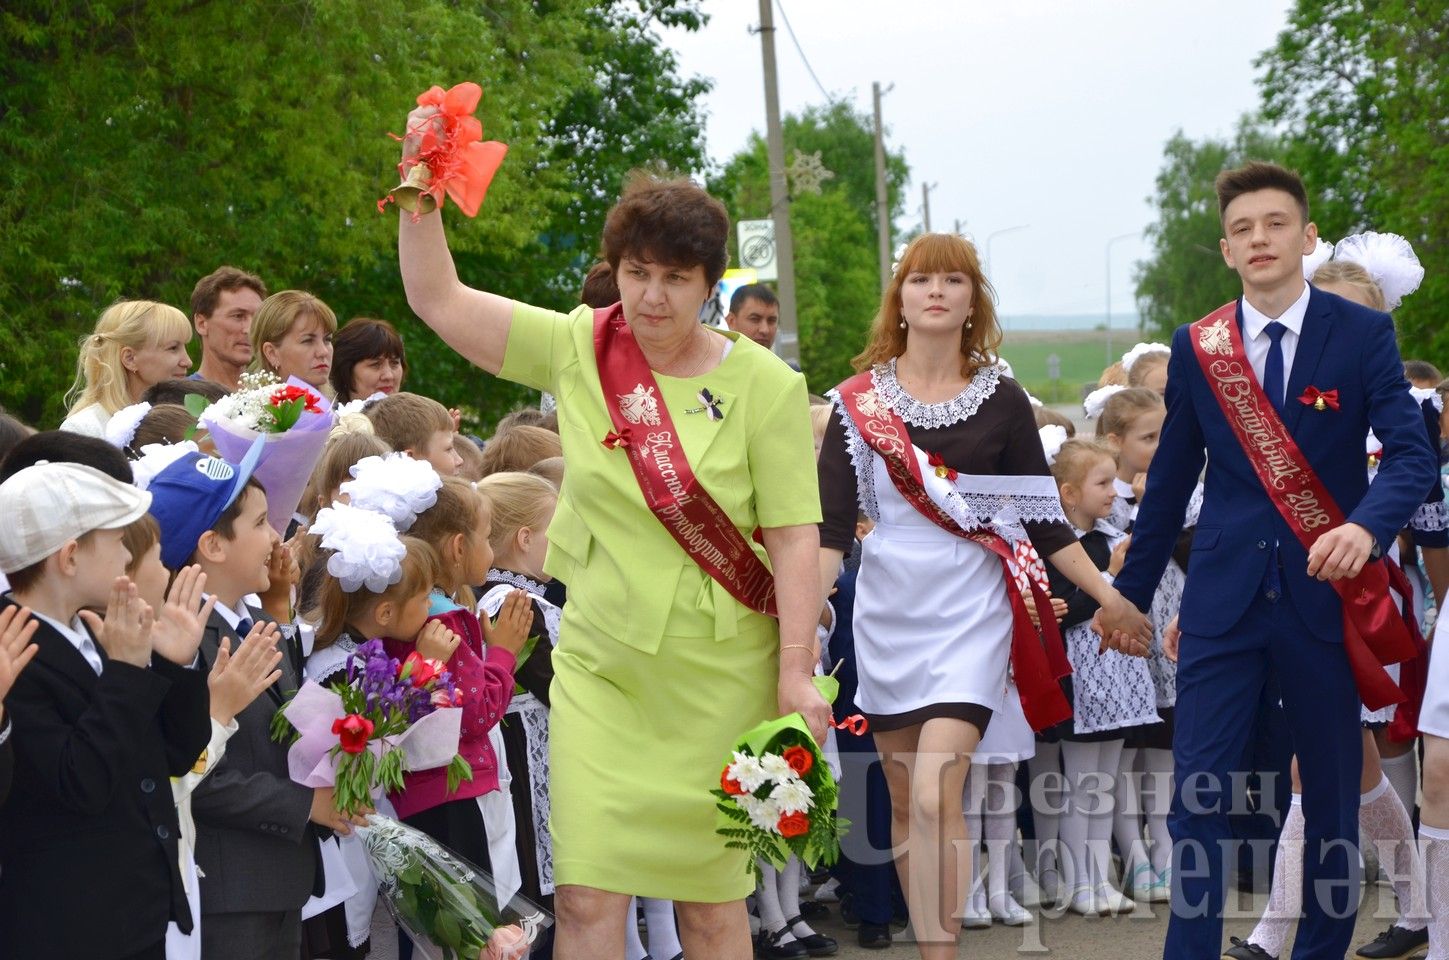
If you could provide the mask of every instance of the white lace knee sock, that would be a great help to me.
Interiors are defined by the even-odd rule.
[[[1396,792],[1406,810],[1412,812],[1417,802],[1418,784],[1417,758],[1414,750],[1410,751],[1396,757],[1383,757],[1380,761],[1381,768]]]
[[[1170,868],[1172,855],[1172,842],[1168,826],[1168,821],[1174,785],[1173,778],[1173,758],[1171,750],[1148,748],[1142,751],[1144,774],[1142,795],[1150,847],[1150,857],[1154,871],[1160,876],[1165,875]]]
[[[633,898],[630,902],[626,916],[625,933],[625,954],[626,960],[642,960],[649,955],[640,938],[638,924],[638,898]]]
[[[1431,919],[1429,925],[1429,952],[1426,960],[1449,960],[1449,829],[1436,828],[1421,823],[1419,832],[1420,854],[1425,874],[1425,895],[1427,910]]]
[[[786,918],[779,898],[780,874],[773,865],[763,860],[757,860],[761,870],[762,880],[756,891],[757,901],[763,930],[773,933],[784,928]],[[783,943],[793,942],[795,938],[789,930],[785,930],[778,942]]]
[[[1303,883],[1304,820],[1300,794],[1292,794],[1289,811],[1280,834],[1275,860],[1273,881],[1267,909],[1248,939],[1275,957],[1279,956],[1300,915]]]
[[[1390,875],[1399,910],[1398,926],[1411,930],[1422,930],[1427,924],[1427,915],[1424,908],[1422,874],[1412,828],[1408,813],[1387,777],[1383,776],[1378,786],[1360,797],[1359,825],[1361,833],[1378,851],[1380,862],[1391,869]]]
[[[655,960],[671,960],[682,952],[677,929],[673,901],[648,898],[640,898],[643,908],[650,955]]]
[[[1140,751],[1135,748],[1124,748],[1121,752],[1112,815],[1112,831],[1123,860],[1122,886],[1129,887],[1134,871],[1138,865],[1147,861],[1142,829],[1141,777],[1135,768]]]
[[[1026,802],[1031,803],[1035,838],[1028,850],[1028,858],[1033,874],[1039,874],[1044,863],[1054,863],[1061,817],[1065,809],[1066,791],[1061,765],[1060,744],[1039,742],[1034,756],[1028,760],[1028,791]],[[1044,851],[1054,851],[1044,859]]]
[[[993,763],[988,766],[988,781],[982,817],[983,822],[982,835],[987,851],[987,884],[988,902],[996,910],[1004,909],[1009,893],[1012,868],[1015,858],[1013,854],[1017,844],[1015,771],[1016,763]]]
[[[801,914],[799,901],[801,881],[803,870],[802,864],[798,857],[791,856],[784,870],[780,872],[779,890],[781,908],[787,920]],[[792,926],[791,931],[796,938],[801,939],[814,935],[815,931],[803,919]]]

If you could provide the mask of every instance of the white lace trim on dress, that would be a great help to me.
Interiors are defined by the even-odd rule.
[[[358,644],[347,634],[343,633],[328,647],[315,651],[306,659],[305,672],[307,678],[324,684],[327,678],[340,671],[345,671],[349,661],[358,648]]]
[[[941,428],[963,421],[976,413],[983,402],[995,392],[1002,375],[1001,367],[994,365],[986,365],[978,368],[972,379],[963,390],[952,399],[938,403],[924,403],[909,395],[899,384],[896,374],[896,358],[876,366],[870,372],[876,395],[910,426],[929,429]]]
[[[845,430],[847,450],[856,476],[858,507],[873,521],[879,522],[880,514],[874,483],[874,459],[877,455],[864,439],[837,390],[833,389],[826,394],[834,404]]]
[[[955,489],[947,493],[943,507],[966,530],[988,528],[1010,543],[1030,541],[1023,524],[1041,522],[1066,522],[1055,481],[1051,476],[1025,475],[975,475],[959,474],[955,483]]]

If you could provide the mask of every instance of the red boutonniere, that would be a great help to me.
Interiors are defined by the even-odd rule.
[[[607,448],[611,450],[619,446],[629,446],[629,432],[626,428],[622,433],[610,430],[601,442]]]
[[[935,473],[938,478],[946,479],[954,483],[958,476],[958,472],[954,469],[949,467],[944,463],[944,459],[940,453],[928,453],[928,464],[935,468]]]
[[[1300,403],[1309,406],[1320,412],[1326,409],[1331,409],[1336,411],[1340,409],[1338,390],[1334,389],[1322,391],[1315,387],[1310,385],[1298,399]]]

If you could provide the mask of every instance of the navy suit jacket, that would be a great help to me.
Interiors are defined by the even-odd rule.
[[[1146,612],[1182,526],[1186,505],[1206,461],[1204,499],[1180,611],[1182,632],[1211,638],[1234,629],[1262,584],[1277,542],[1285,590],[1314,636],[1342,643],[1342,605],[1331,584],[1307,576],[1307,551],[1272,504],[1222,412],[1195,357],[1189,326],[1179,327],[1173,336],[1166,396],[1166,417],[1138,513],[1128,558],[1115,583],[1122,595]],[[1436,455],[1427,442],[1423,416],[1405,381],[1391,317],[1313,287],[1286,389],[1283,419],[1289,431],[1347,519],[1368,529],[1385,552],[1438,480]],[[1316,410],[1297,400],[1308,386],[1338,391],[1339,409]],[[1383,444],[1382,464],[1371,488],[1367,477],[1365,439],[1370,426]],[[1242,330],[1241,300],[1236,321]]]

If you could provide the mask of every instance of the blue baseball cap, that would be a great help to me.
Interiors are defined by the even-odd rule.
[[[186,454],[156,475],[147,488],[152,497],[150,512],[160,527],[161,559],[166,569],[177,570],[184,566],[195,551],[201,536],[215,525],[222,515],[238,498],[255,470],[265,444],[265,435],[259,435],[239,464],[232,464],[223,459],[196,453]]]

